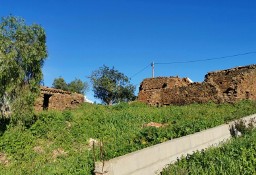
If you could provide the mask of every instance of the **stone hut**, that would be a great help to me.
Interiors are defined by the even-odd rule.
[[[65,91],[58,89],[50,88],[41,86],[40,88],[41,90],[40,95],[37,99],[35,103],[35,110],[38,111],[50,109],[51,110],[62,110],[76,107],[79,103],[80,104],[84,102],[84,97],[82,94],[67,92],[69,91]]]
[[[239,67],[220,71],[211,72],[205,75],[205,80],[201,83],[191,83],[188,78],[170,77],[161,77],[145,79],[141,84],[139,93],[138,100],[146,103],[152,105],[168,105],[172,104],[181,105],[193,103],[204,103],[210,101],[217,103],[228,102],[235,102],[244,99],[256,100],[256,65],[251,65],[247,66]]]

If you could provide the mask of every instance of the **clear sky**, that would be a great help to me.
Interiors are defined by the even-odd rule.
[[[63,77],[68,83],[76,78],[89,82],[87,78],[92,72],[105,64],[110,67],[114,67],[129,77],[136,75],[130,81],[138,87],[141,81],[145,78],[151,77],[151,66],[147,67],[144,71],[139,72],[153,61],[157,63],[165,63],[215,58],[249,52],[256,51],[256,0],[250,0],[128,0],[0,0],[0,16],[6,16],[10,14],[24,18],[28,24],[35,23],[39,24],[46,30],[47,38],[48,56],[43,69],[45,86],[51,86],[54,78]],[[206,72],[256,63],[256,53],[236,57],[207,61],[182,64],[155,64],[155,76],[173,76],[188,77],[194,81],[203,81]],[[91,89],[86,95],[94,101]]]

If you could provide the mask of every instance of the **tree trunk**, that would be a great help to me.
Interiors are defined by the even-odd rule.
[[[0,112],[1,116],[0,117],[3,118],[10,118],[11,112],[10,99],[9,101],[8,94],[6,93],[4,93],[2,97],[0,99]]]

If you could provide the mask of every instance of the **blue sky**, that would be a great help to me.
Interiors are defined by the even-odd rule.
[[[35,23],[39,24],[46,30],[47,38],[47,45],[49,54],[43,69],[45,86],[51,86],[54,79],[60,76],[69,82],[77,78],[90,82],[86,77],[90,75],[92,71],[96,70],[104,64],[110,67],[114,67],[129,77],[137,73],[152,62],[164,63],[213,58],[249,52],[256,51],[256,0],[250,0],[171,0],[50,0],[0,0],[0,16],[6,16],[10,14],[23,17],[28,24]],[[155,76],[173,76],[188,77],[194,81],[203,81],[206,72],[256,63],[256,53],[242,56],[210,61],[181,64],[155,65]],[[132,78],[131,82],[138,87],[141,81],[145,78],[151,77],[151,68],[149,67]],[[91,89],[86,95],[94,101]]]

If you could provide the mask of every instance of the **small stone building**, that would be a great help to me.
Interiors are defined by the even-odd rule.
[[[138,98],[138,100],[146,103],[152,105],[168,105],[173,104],[180,105],[194,103],[204,103],[210,101],[217,103],[228,102],[235,102],[244,99],[256,100],[256,65],[250,65],[248,66],[238,67],[230,69],[220,71],[210,72],[205,76],[205,80],[201,83],[191,83],[188,78],[170,77],[166,77],[150,78],[146,79],[141,83]]]
[[[69,91],[65,91],[58,89],[50,88],[41,86],[40,88],[41,90],[40,95],[37,99],[35,103],[35,110],[38,111],[50,109],[51,110],[62,110],[76,107],[79,103],[80,104],[84,102],[84,97],[82,94],[67,92]]]

